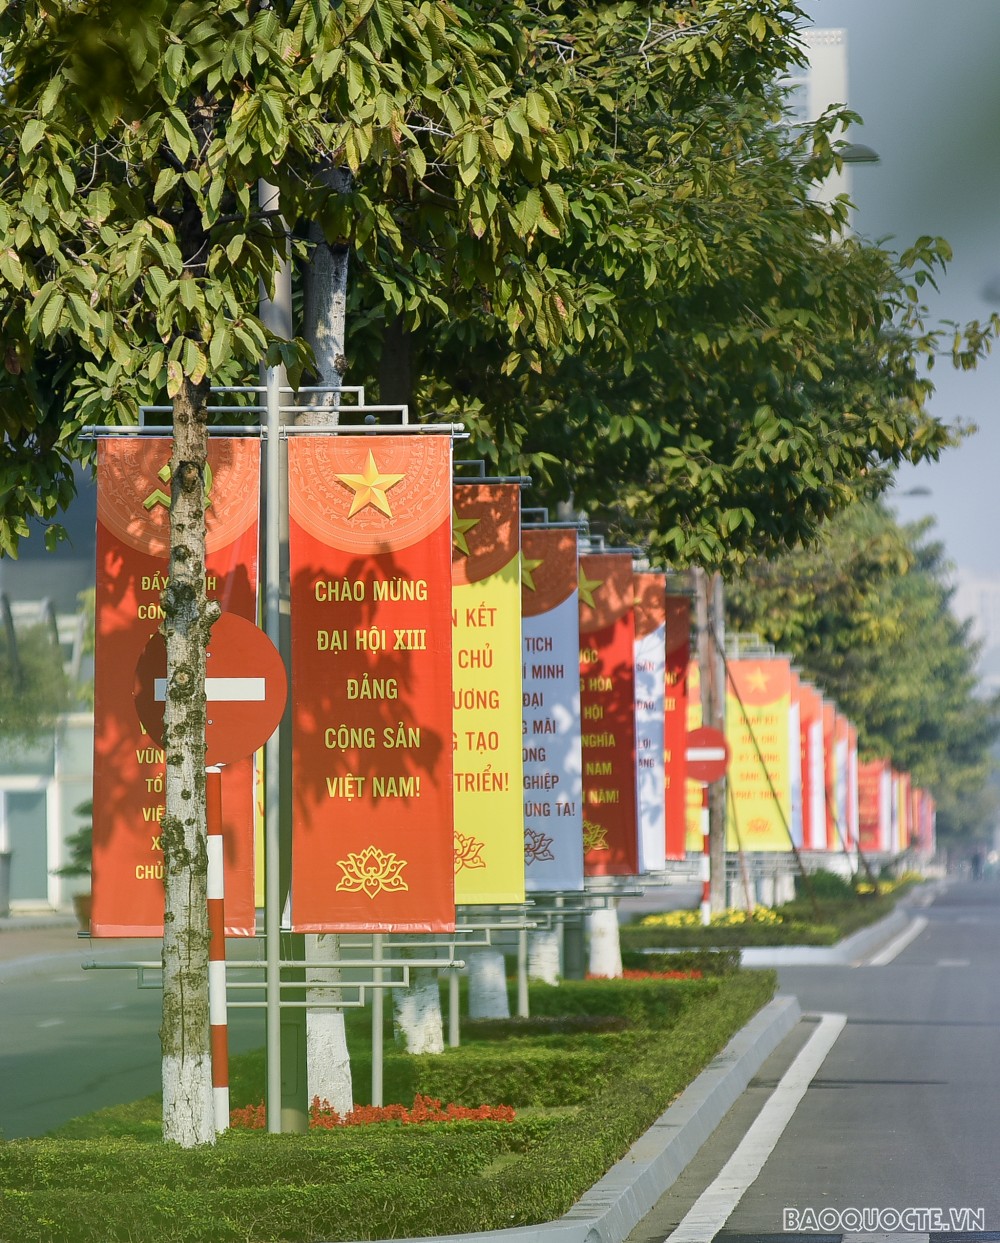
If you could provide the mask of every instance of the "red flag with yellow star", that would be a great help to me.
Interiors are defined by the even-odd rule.
[[[636,782],[635,675],[634,662],[635,626],[635,597],[631,556],[620,554],[587,554],[580,557],[580,670],[584,813],[585,875],[636,875],[639,869]]]
[[[289,439],[289,548],[291,577],[293,800],[292,927],[303,932],[445,931],[454,929],[451,576],[451,441],[446,435],[305,435]]]

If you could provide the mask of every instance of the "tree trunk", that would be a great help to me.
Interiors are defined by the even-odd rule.
[[[590,942],[589,953],[589,975],[605,978],[619,978],[623,975],[617,902],[613,898],[608,908],[594,911],[587,916]]]
[[[310,240],[314,245],[305,277],[304,336],[313,349],[317,369],[310,381],[314,384],[339,388],[346,369],[345,347],[347,286],[349,251],[345,244],[327,243],[320,228],[314,224],[310,228]],[[332,193],[346,194],[351,186],[351,176],[348,170],[332,169],[320,175]],[[318,395],[320,400],[329,400],[323,395]]]
[[[528,952],[528,976],[530,980],[535,980],[552,985],[558,985],[560,980],[559,931],[553,928],[535,930],[529,933]]]
[[[166,765],[165,812],[160,829],[164,856],[165,914],[162,952],[163,986],[161,1035],[164,1139],[188,1147],[215,1142],[208,995],[207,843],[205,757],[205,652],[212,623],[220,612],[218,604],[207,600],[205,566],[205,511],[204,484],[207,444],[205,401],[209,390],[208,381],[196,384],[185,378],[173,402],[174,440],[172,455],[169,582],[162,596],[167,655],[167,692],[164,717]]]
[[[407,1053],[415,1054],[426,1053],[436,1054],[444,1052],[444,1031],[440,998],[439,972],[432,968],[411,968],[409,988],[392,988],[394,1037]],[[402,950],[402,957],[425,958],[430,947],[423,944],[423,934],[413,936],[414,946]]]
[[[311,1009],[307,1011],[308,1097],[327,1101],[338,1113],[347,1114],[354,1105],[352,1074],[347,1043],[343,1010]],[[306,936],[306,957],[308,964],[308,978],[328,985],[340,982],[340,937],[335,935]],[[340,989],[323,988],[307,990],[307,1000],[328,1003],[342,999]],[[328,968],[319,967],[324,961],[335,965]]]
[[[510,1011],[507,987],[505,958],[501,951],[491,948],[469,949],[465,954],[469,987],[468,998],[469,1018],[510,1018]]]

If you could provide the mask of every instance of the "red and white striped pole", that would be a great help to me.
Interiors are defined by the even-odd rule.
[[[710,924],[711,906],[710,890],[711,886],[709,791],[708,783],[702,782],[702,806],[701,815],[703,842],[703,848],[701,862],[702,897],[700,907],[702,927]]]
[[[208,923],[210,937],[209,952],[209,1006],[214,1118],[216,1132],[220,1133],[228,1128],[230,1123],[225,927],[224,910],[224,849],[221,782],[221,767],[213,766],[206,769],[207,844],[208,858],[207,893]]]

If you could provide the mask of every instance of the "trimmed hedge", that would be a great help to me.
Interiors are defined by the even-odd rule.
[[[675,971],[698,972],[705,978],[730,975],[738,971],[741,965],[741,955],[738,947],[717,949],[711,948],[680,950],[664,953],[634,949],[622,949],[622,960],[624,968],[655,971]]]
[[[35,1140],[0,1142],[0,1224],[0,1239],[28,1243],[297,1243],[463,1232],[537,1223],[558,1217],[621,1156],[726,1042],[774,994],[775,978],[772,972],[745,972],[691,983],[599,981],[533,988],[531,1005],[536,1012],[564,997],[571,1013],[583,1012],[584,1002],[644,1017],[626,1032],[559,1037],[577,1048],[545,1049],[550,1037],[520,1039],[504,1056],[495,1044],[470,1045],[433,1059],[412,1059],[418,1091],[450,1097],[427,1088],[433,1073],[463,1079],[477,1098],[498,1104],[497,1078],[565,1076],[564,1092],[580,1081],[589,1086],[578,1108],[544,1116],[524,1116],[512,1123],[465,1123],[406,1127],[392,1124],[295,1136],[229,1132],[215,1147],[192,1150],[120,1140]]]

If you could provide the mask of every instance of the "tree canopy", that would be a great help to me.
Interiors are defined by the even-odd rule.
[[[957,333],[929,329],[920,291],[942,271],[950,251],[941,239],[922,238],[899,256],[847,233],[847,203],[822,203],[822,181],[839,159],[836,134],[851,114],[835,113],[801,129],[789,125],[778,80],[801,55],[794,28],[803,15],[790,4],[571,5],[555,1],[523,8],[529,52],[523,89],[541,81],[553,87],[567,124],[586,137],[543,189],[519,200],[517,219],[559,295],[541,304],[532,339],[520,334],[519,310],[481,292],[471,305],[454,291],[443,314],[433,304],[390,306],[366,265],[356,277],[351,338],[358,378],[386,380],[385,355],[408,349],[409,375],[391,374],[380,395],[465,420],[474,432],[469,451],[512,473],[532,475],[539,504],[569,498],[612,536],[650,545],[669,562],[720,565],[813,537],[821,521],[887,476],[893,465],[937,456],[956,434],[930,413],[928,369],[940,352],[969,367],[987,346],[996,324]]]
[[[754,632],[789,654],[858,728],[862,758],[887,758],[935,795],[941,835],[980,834],[990,827],[996,810],[989,782],[994,766],[990,750],[1000,735],[1000,696],[980,696],[976,669],[979,647],[970,637],[970,624],[957,621],[951,610],[950,568],[939,543],[930,538],[931,522],[901,527],[882,505],[871,503],[854,506],[829,523],[816,547],[749,563],[728,588],[727,621],[735,630]]]
[[[943,268],[947,245],[926,237],[900,256],[845,234],[846,203],[823,204],[816,190],[836,160],[841,112],[799,129],[788,125],[778,81],[803,55],[796,32],[805,15],[789,0],[577,4],[562,0],[437,4],[407,0],[289,0],[276,4],[100,0],[87,6],[0,0],[0,52],[9,72],[1,109],[0,289],[3,293],[0,413],[7,446],[0,482],[0,552],[13,553],[33,517],[52,524],[73,490],[66,463],[83,451],[75,434],[83,422],[131,421],[138,403],[172,395],[185,377],[204,383],[248,383],[262,358],[285,361],[294,383],[310,360],[303,344],[276,341],[256,315],[259,283],[268,284],[286,240],[278,214],[257,207],[256,179],[273,181],[299,266],[308,264],[310,224],[352,253],[347,382],[380,383],[382,400],[409,400],[421,414],[463,419],[473,432],[468,452],[535,481],[540,504],[571,498],[612,534],[649,543],[672,563],[722,564],[813,536],[818,523],[897,462],[936,456],[954,434],[928,412],[926,363],[943,351],[967,367],[988,347],[993,326],[943,336],[927,328],[919,287]],[[343,194],[330,190],[330,170],[350,172]]]

